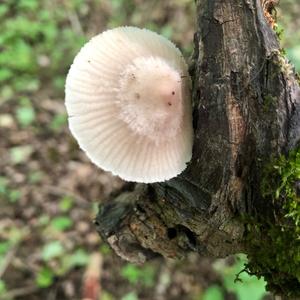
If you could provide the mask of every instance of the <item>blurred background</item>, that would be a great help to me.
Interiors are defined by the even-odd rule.
[[[192,254],[182,261],[156,259],[140,267],[120,260],[98,236],[92,222],[97,212],[97,204],[108,200],[109,195],[122,187],[122,181],[93,166],[78,147],[68,130],[64,101],[64,83],[67,71],[75,55],[83,44],[92,36],[106,29],[122,25],[133,25],[154,30],[171,39],[179,46],[188,58],[192,52],[195,21],[195,9],[193,0],[28,0],[1,0],[0,6],[0,208],[0,299],[14,299],[47,300],[82,299],[85,288],[91,283],[99,300],[169,300],[173,299],[208,300],[228,299],[255,300],[271,298],[266,294],[264,281],[243,273],[236,276],[243,268],[246,258],[240,255],[222,260],[213,260]],[[296,0],[282,0],[277,13],[279,22],[278,30],[283,47],[296,69],[300,71],[300,3]]]

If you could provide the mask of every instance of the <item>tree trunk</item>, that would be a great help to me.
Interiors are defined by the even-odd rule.
[[[297,229],[292,220],[284,217],[288,200],[283,188],[279,189],[280,196],[273,197],[270,193],[262,191],[261,184],[269,180],[268,166],[281,155],[288,156],[292,149],[296,149],[300,136],[300,95],[299,88],[291,67],[283,57],[275,33],[272,29],[272,19],[269,14],[274,1],[264,1],[264,7],[260,0],[196,0],[198,14],[197,31],[195,35],[195,49],[190,70],[193,81],[192,99],[193,103],[194,145],[192,160],[187,169],[179,176],[167,182],[148,185],[137,185],[121,194],[110,202],[102,206],[96,220],[97,229],[101,235],[121,257],[133,262],[142,263],[147,259],[159,254],[167,257],[180,258],[190,251],[196,251],[201,255],[221,257],[236,253],[243,252],[249,255],[248,271],[258,275],[264,275],[268,283],[268,287],[278,294],[296,296],[300,294],[300,275],[286,270],[286,266],[272,265],[273,257],[268,257],[267,261],[261,261],[256,253],[267,253],[263,256],[272,256],[270,249],[278,238],[270,238],[269,233],[274,227],[281,232],[286,223]],[[300,265],[299,261],[288,258],[288,262]],[[299,242],[293,246],[296,250],[300,252]],[[288,252],[290,245],[286,244],[284,251]],[[291,288],[296,292],[290,293]]]

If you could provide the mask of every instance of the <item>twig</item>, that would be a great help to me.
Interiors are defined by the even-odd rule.
[[[77,34],[82,35],[84,35],[84,33],[78,17],[78,16],[75,11],[69,12],[71,11],[67,11],[67,14],[72,27],[74,32]]]
[[[83,280],[83,295],[82,300],[96,300],[100,298],[101,292],[101,286],[100,284],[102,272],[103,257],[102,256],[99,252],[96,252],[91,255],[89,264],[88,264]]]
[[[33,293],[39,289],[37,286],[33,285],[31,286],[27,286],[20,288],[14,289],[0,296],[3,298],[1,298],[2,300],[11,299],[15,298],[15,297],[27,295]]]

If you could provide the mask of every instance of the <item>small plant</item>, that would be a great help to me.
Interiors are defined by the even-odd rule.
[[[64,231],[72,227],[73,223],[72,219],[66,216],[58,216],[60,217],[56,217],[51,221],[50,226],[54,229],[60,231]]]
[[[150,265],[144,265],[143,267],[139,267],[132,264],[127,264],[122,268],[121,272],[121,276],[126,279],[132,284],[135,284],[140,283],[147,287],[150,287],[154,285],[155,275],[155,269]]]
[[[19,123],[22,127],[26,127],[30,125],[35,121],[36,115],[35,111],[31,103],[29,98],[25,97],[22,97],[19,102],[20,102],[20,104],[16,110],[16,117]]]
[[[0,40],[0,62],[1,68],[0,72],[1,96],[5,99],[9,100],[14,93],[33,92],[38,90],[42,82],[47,81],[52,78],[56,78],[52,83],[52,88],[62,92],[63,86],[61,79],[67,69],[74,54],[82,45],[86,39],[83,33],[81,35],[74,31],[68,26],[60,26],[66,22],[66,16],[68,7],[62,3],[58,2],[56,7],[48,4],[52,1],[24,0],[17,1],[8,0],[0,4],[0,21],[1,25]],[[31,112],[27,109],[18,113],[25,122],[27,124],[33,117]],[[72,9],[78,9],[81,3],[74,4],[72,0]],[[22,114],[27,115],[23,119]],[[67,57],[64,53],[68,53]]]
[[[62,243],[58,241],[51,241],[42,248],[41,257],[43,261],[43,265],[37,273],[36,276],[36,284],[40,287],[45,288],[51,286],[53,283],[55,278],[61,277],[68,273],[72,268],[77,267],[82,267],[86,266],[89,260],[89,256],[86,251],[80,248],[72,251],[67,251]],[[53,263],[55,260],[55,267],[53,267]]]

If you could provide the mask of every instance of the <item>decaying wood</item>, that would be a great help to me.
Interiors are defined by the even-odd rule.
[[[106,205],[102,206],[96,220],[97,229],[101,235],[122,258],[138,263],[157,255],[175,258],[183,257],[188,251],[196,251],[202,255],[221,257],[242,251],[247,252],[244,241],[244,226],[241,216],[246,215],[265,217],[274,209],[262,199],[259,187],[262,174],[263,163],[273,155],[284,153],[295,147],[300,138],[300,91],[291,68],[281,54],[276,35],[270,26],[259,0],[196,0],[198,14],[197,31],[195,35],[195,49],[190,70],[193,80],[193,117],[195,137],[192,161],[184,173],[168,182],[146,185],[137,185],[134,190],[126,191]]]

